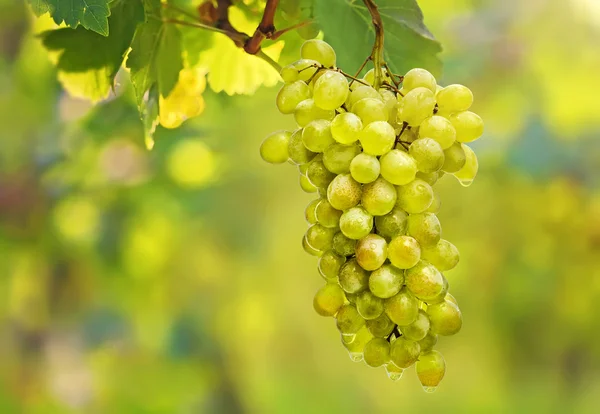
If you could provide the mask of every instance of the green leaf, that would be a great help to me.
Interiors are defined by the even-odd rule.
[[[28,0],[31,5],[33,12],[38,16],[49,12],[56,23],[60,25],[63,21],[66,25],[72,28],[76,28],[80,25],[87,29],[94,31],[104,36],[108,36],[109,30],[108,16],[110,16],[110,11],[109,4],[111,0]]]
[[[55,56],[59,79],[67,91],[74,96],[95,101],[103,99],[107,97],[113,84],[113,80],[121,65],[132,40],[137,23],[143,20],[143,6],[139,0],[124,0],[115,4],[109,19],[110,34],[106,37],[94,32],[86,30],[81,27],[76,29],[66,28],[44,32],[40,35],[45,48]]]
[[[437,55],[442,50],[440,44],[436,41],[423,22],[423,16],[416,0],[376,0],[384,24],[385,42],[385,59],[395,73],[403,74],[412,68],[419,67],[427,69],[437,76],[441,73],[442,64]],[[362,0],[330,0],[315,2],[314,7],[315,16],[325,33],[325,38],[338,52],[338,66],[348,72],[356,71],[371,51],[374,40],[374,31],[371,21],[371,17]]]

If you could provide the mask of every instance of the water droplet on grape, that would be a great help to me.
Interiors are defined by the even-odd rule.
[[[436,391],[437,387],[432,387],[424,386],[423,388],[426,393],[432,393]]]
[[[458,179],[459,183],[464,187],[469,187],[473,182],[473,180],[462,180]]]
[[[401,379],[403,375],[404,370],[396,367],[389,368],[389,365],[386,365],[385,369],[388,377],[393,381],[397,381]]]
[[[342,333],[341,338],[343,343],[348,344],[353,343],[356,337],[356,334],[348,334]]]
[[[350,359],[354,362],[361,362],[363,359],[363,353],[361,352],[349,352]]]

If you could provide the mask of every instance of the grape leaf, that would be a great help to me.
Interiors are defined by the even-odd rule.
[[[109,32],[109,27],[108,18],[111,12],[109,6],[110,0],[28,0],[34,13],[38,16],[49,12],[55,22],[60,25],[63,21],[68,26],[72,28],[76,28],[80,25],[87,29],[94,31],[104,36],[108,36]],[[122,0],[126,2],[129,0]]]
[[[113,84],[113,80],[119,69],[133,37],[136,24],[142,21],[144,16],[142,3],[138,0],[126,0],[116,3],[108,20],[111,33],[105,37],[99,34],[80,27],[75,29],[65,28],[44,32],[40,34],[44,46],[54,57],[58,71],[58,77],[63,86],[71,95],[95,101],[103,99],[107,97]]]
[[[377,0],[377,4],[384,25],[385,39],[385,59],[395,73],[402,74],[415,67],[419,67],[427,69],[436,75],[440,75],[442,65],[437,55],[441,50],[441,45],[436,41],[423,22],[423,16],[416,0]],[[325,40],[331,44],[335,49],[344,52],[338,54],[338,65],[347,71],[352,72],[358,69],[366,57],[370,54],[374,39],[374,31],[371,21],[371,16],[361,0],[330,0],[314,2],[314,13],[325,34]]]

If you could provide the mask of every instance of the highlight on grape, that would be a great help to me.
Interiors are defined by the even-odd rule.
[[[361,80],[336,68],[336,54],[332,47],[322,40],[313,39],[305,42],[301,49],[301,59],[282,69],[281,75],[285,83],[277,95],[276,104],[281,113],[293,115],[298,128],[293,131],[277,131],[263,141],[259,153],[265,161],[275,164],[288,162],[298,167],[300,187],[306,192],[319,195],[306,206],[305,216],[309,226],[302,240],[304,251],[318,258],[318,271],[326,283],[314,296],[314,308],[319,315],[333,317],[345,348],[353,361],[363,361],[371,367],[384,367],[390,379],[399,380],[404,370],[414,365],[420,381],[426,392],[434,391],[444,376],[446,367],[443,355],[434,349],[439,337],[457,334],[462,327],[462,315],[456,300],[449,292],[449,282],[443,273],[454,268],[459,263],[459,250],[449,241],[442,238],[442,227],[436,215],[440,209],[440,199],[432,188],[442,175],[451,174],[464,186],[469,186],[477,175],[478,163],[476,155],[468,145],[483,134],[483,120],[470,110],[474,96],[466,86],[456,84],[441,87],[427,70],[416,68],[401,76],[389,72],[382,68],[379,77],[372,68]]]

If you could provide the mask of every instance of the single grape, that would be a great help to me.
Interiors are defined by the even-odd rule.
[[[325,110],[320,108],[316,106],[313,99],[305,99],[298,104],[295,109],[294,113],[294,117],[297,123],[300,127],[304,127],[312,121],[318,119],[322,119],[330,121],[334,119],[335,115],[335,111],[331,110]]]
[[[351,175],[357,182],[365,184],[370,183],[376,180],[380,173],[380,163],[376,156],[363,153],[360,153],[351,161],[350,168]]]
[[[380,268],[387,258],[387,244],[384,238],[376,234],[369,234],[359,240],[356,246],[356,260],[363,269],[370,271]]]
[[[433,350],[421,354],[416,364],[416,369],[417,375],[423,387],[426,392],[433,392],[444,377],[446,368],[444,359],[441,353],[435,350]]]
[[[417,316],[416,320],[410,324],[402,327],[400,329],[403,336],[406,339],[414,341],[420,341],[425,338],[430,328],[430,322],[426,312],[420,309]]]
[[[416,320],[419,308],[418,305],[419,301],[408,289],[402,288],[399,293],[385,301],[384,308],[386,315],[395,323],[401,326],[408,325]]]
[[[316,249],[313,247],[308,243],[306,235],[304,235],[302,241],[302,246],[304,250],[304,251],[313,256],[317,256],[318,257],[322,255],[323,251]]]
[[[461,184],[466,187],[470,186],[477,174],[478,170],[478,163],[477,156],[469,146],[463,144],[462,147],[465,152],[466,160],[465,165],[457,172],[453,174],[458,179]]]
[[[343,213],[340,219],[340,230],[349,238],[358,240],[370,233],[373,226],[373,216],[367,212],[363,207],[352,207]]]
[[[321,199],[315,199],[310,202],[305,209],[305,218],[306,220],[309,224],[313,224],[317,223],[316,210],[317,205],[321,202]]]
[[[278,131],[265,138],[260,147],[260,154],[262,159],[267,162],[273,164],[280,164],[285,162],[289,159],[288,144],[292,134],[287,131]]]
[[[303,130],[302,136],[302,140],[306,148],[314,152],[323,152],[327,147],[335,142],[331,134],[330,123],[329,121],[323,119],[319,119],[310,122]]]
[[[301,47],[300,52],[302,58],[315,60],[325,67],[334,67],[336,63],[336,54],[333,48],[329,44],[322,40],[315,39],[311,39],[304,42]]]
[[[344,291],[351,294],[361,292],[368,288],[368,283],[369,273],[361,267],[355,259],[350,259],[341,266],[338,278],[340,285]]]
[[[327,199],[322,199],[317,206],[315,210],[315,214],[318,222],[325,227],[332,228],[338,228],[340,218],[343,212],[334,208],[333,208]]]
[[[375,224],[378,234],[382,235],[384,238],[391,239],[396,236],[404,234],[406,230],[408,214],[398,207],[394,207],[391,212],[383,216],[375,216]]]
[[[332,284],[328,283],[320,289],[317,292],[314,298],[313,303],[314,308],[319,315],[324,316],[334,316],[343,305],[345,301],[344,291],[336,284]]]
[[[298,73],[297,75],[297,79],[307,83],[309,79],[313,78],[317,72],[318,68],[321,65],[317,61],[310,59],[300,59],[292,64],[296,69]]]
[[[420,171],[416,173],[416,178],[423,180],[431,186],[432,186],[436,183],[440,176],[439,175],[439,171],[429,173],[425,173]]]
[[[301,175],[299,176],[299,180],[300,186],[303,191],[307,193],[313,193],[317,191],[317,187],[314,186],[306,176],[307,175]]]
[[[331,123],[331,134],[336,142],[347,145],[354,143],[359,139],[359,135],[363,128],[362,120],[355,114],[350,112],[347,112],[337,114]]]
[[[398,105],[399,105],[395,94],[389,90],[383,88],[378,91],[383,101],[388,112],[388,122],[393,125],[397,122]]]
[[[422,249],[428,246],[434,246],[440,241],[441,235],[441,226],[439,220],[435,214],[424,212],[425,213],[413,214],[408,217],[407,224],[407,233],[418,241]]]
[[[448,293],[447,294],[445,300],[451,303],[452,303],[458,307],[458,303],[454,296],[452,294]]]
[[[355,113],[361,120],[364,126],[377,121],[387,123],[389,115],[385,105],[381,99],[371,98],[364,98],[354,103],[351,109],[351,112]]]
[[[327,189],[327,198],[333,207],[339,210],[347,210],[355,206],[360,202],[362,195],[362,189],[360,184],[354,180],[350,174],[339,174],[332,180]]]
[[[421,254],[421,249],[417,240],[409,236],[401,235],[393,238],[388,246],[388,258],[393,265],[400,269],[408,269],[414,266],[419,262]]]
[[[283,85],[279,92],[276,99],[276,104],[281,113],[286,114],[292,114],[299,103],[304,100],[310,98],[311,93],[307,84],[302,81],[295,81],[295,82]]]
[[[334,235],[333,242],[333,248],[335,252],[342,256],[350,256],[354,254],[357,241],[349,238],[344,235],[340,230]]]
[[[444,163],[442,167],[442,170],[449,173],[453,173],[457,172],[465,165],[466,161],[466,155],[462,143],[456,142],[450,147],[444,151]]]
[[[399,368],[407,368],[414,364],[419,357],[420,351],[420,346],[418,342],[413,341],[400,337],[391,344],[390,357],[392,362]]]
[[[291,136],[288,143],[288,151],[290,159],[297,165],[307,164],[314,158],[316,154],[306,148],[302,140],[302,136],[303,130],[298,128]]]
[[[321,275],[326,281],[336,283],[341,266],[345,263],[346,260],[345,257],[339,255],[334,251],[330,249],[324,252],[320,258],[318,264],[318,269]]]
[[[369,289],[375,296],[386,299],[396,295],[400,290],[404,282],[404,272],[401,270],[390,264],[385,264],[372,272],[369,278]]]
[[[364,290],[357,296],[355,301],[357,309],[360,314],[364,319],[369,320],[374,319],[380,316],[384,311],[384,300],[375,296],[368,290]]]
[[[409,154],[399,149],[393,149],[380,158],[381,170],[381,174],[386,180],[395,185],[405,185],[414,180],[417,172],[417,163]]]
[[[397,187],[397,206],[409,213],[412,214],[420,213],[426,210],[431,204],[434,198],[433,191],[430,185],[420,179],[416,179],[407,184]]]
[[[342,342],[345,348],[348,350],[351,360],[355,362],[359,362],[363,360],[363,350],[366,345],[373,337],[367,328],[364,325],[356,334],[355,339],[350,343]]]
[[[361,204],[372,215],[377,216],[381,216],[390,212],[394,207],[396,202],[397,194],[395,187],[383,178],[381,177],[371,183],[363,185]]]
[[[427,305],[429,305],[438,303],[442,302],[447,299],[446,298],[449,288],[449,283],[442,273],[443,284],[442,291],[435,297],[426,301]]]
[[[479,115],[469,111],[464,111],[451,115],[449,118],[456,131],[456,141],[466,143],[474,141],[483,135],[484,127],[483,122]]]
[[[345,103],[347,108],[352,109],[353,105],[359,101],[366,98],[370,98],[382,101],[384,101],[378,91],[371,86],[359,84],[349,95]]]
[[[383,365],[389,361],[390,355],[390,345],[385,339],[381,338],[374,338],[365,345],[364,352],[364,360],[366,364],[372,367],[378,367]]]
[[[444,151],[438,142],[430,138],[419,138],[410,145],[409,149],[409,153],[416,162],[418,170],[422,172],[429,173],[435,172],[441,169],[444,163]]]
[[[396,136],[393,127],[388,123],[384,121],[374,121],[367,125],[360,134],[360,142],[362,145],[364,152],[371,155],[383,155],[392,149],[394,145]]]
[[[337,176],[330,172],[325,166],[322,161],[322,157],[320,154],[311,161],[307,170],[306,176],[314,186],[322,188],[327,188],[328,184]]]
[[[440,211],[441,205],[441,199],[439,195],[439,194],[434,193],[434,198],[430,206],[424,211],[436,214]]]
[[[458,264],[460,256],[458,250],[455,245],[446,240],[442,239],[436,244],[422,248],[422,258],[435,266],[438,270],[443,271],[451,270]]]
[[[390,335],[396,325],[395,323],[390,320],[388,316],[383,312],[379,317],[366,321],[366,325],[369,330],[374,337],[384,338]]]
[[[297,29],[298,33],[302,39],[309,40],[313,39],[320,34],[320,27],[315,21],[311,21],[310,23],[302,26]]]
[[[428,71],[424,69],[418,68],[414,68],[405,74],[403,81],[403,87],[406,91],[410,91],[414,89],[419,87],[423,87],[428,89],[435,93],[436,91],[437,83],[435,77]]]
[[[297,80],[298,80],[298,70],[293,63],[282,68],[283,69],[279,72],[283,80],[286,84],[291,83]]]
[[[436,98],[439,110],[446,113],[453,113],[465,111],[469,109],[473,102],[473,95],[469,88],[458,84],[454,84],[448,86],[437,92]]]
[[[336,316],[336,324],[339,331],[343,334],[356,334],[359,330],[365,326],[365,320],[360,315],[354,306],[350,304],[346,304],[341,307],[338,312]]]
[[[457,305],[447,300],[446,301],[434,304],[428,306],[427,311],[431,324],[431,331],[436,334],[446,336],[454,335],[459,332],[462,326],[462,315]]]
[[[317,106],[325,110],[335,110],[344,104],[349,93],[348,82],[344,75],[335,71],[325,71],[318,79],[315,83],[313,94],[314,101]]]
[[[433,110],[435,106],[436,102],[434,94],[431,90],[422,87],[418,87],[406,93],[403,99],[402,112],[402,120],[408,123],[410,126],[415,127],[419,126],[424,120],[433,115]]]
[[[456,130],[449,120],[441,116],[434,115],[424,120],[419,127],[419,138],[429,138],[433,139],[440,144],[440,145],[444,150],[450,147],[456,141]]]
[[[333,143],[323,152],[323,162],[328,170],[336,174],[345,174],[350,173],[350,166],[352,161],[357,155],[361,153],[361,148],[357,145],[344,145],[337,143]]]
[[[419,299],[425,301],[436,298],[444,289],[444,277],[433,265],[425,261],[421,260],[419,263],[405,272],[405,279],[406,287]]]
[[[428,332],[426,336],[422,339],[419,342],[421,348],[421,352],[424,353],[429,351],[433,349],[433,348],[437,343],[438,339],[437,335],[430,332]]]
[[[306,239],[310,246],[316,249],[323,251],[328,250],[332,248],[333,236],[337,230],[328,228],[327,228],[318,223],[310,226],[306,233]]]

